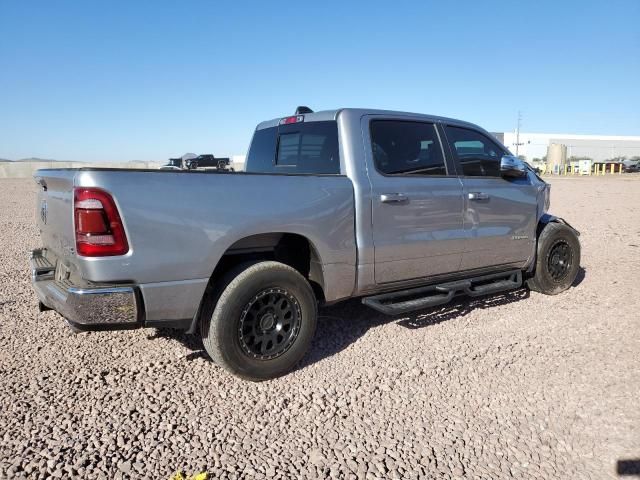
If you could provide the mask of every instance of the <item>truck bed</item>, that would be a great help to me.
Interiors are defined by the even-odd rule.
[[[326,275],[332,279],[327,296],[339,298],[353,293],[356,261],[354,203],[352,182],[344,175],[285,175],[191,171],[134,170],[105,168],[41,169],[35,178],[41,186],[38,196],[38,223],[48,260],[67,271],[71,281],[82,282],[138,285],[144,297],[148,297],[158,311],[171,311],[174,318],[192,318],[214,269],[223,254],[248,237],[262,233],[293,233],[305,236],[316,249]],[[73,208],[73,187],[97,187],[110,192],[119,210],[130,246],[129,252],[123,256],[92,258],[77,256],[74,246]],[[147,311],[147,319],[154,319],[155,312]],[[46,215],[41,214],[45,204]]]

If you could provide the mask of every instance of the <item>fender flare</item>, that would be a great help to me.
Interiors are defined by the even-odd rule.
[[[560,223],[565,225],[573,230],[577,236],[580,236],[580,232],[574,227],[570,224],[564,219],[547,213],[544,213],[540,218],[538,222],[538,226],[537,230],[536,241],[545,226],[550,223]]]

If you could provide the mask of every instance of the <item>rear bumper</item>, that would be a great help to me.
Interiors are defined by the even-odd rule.
[[[55,266],[50,263],[40,250],[33,250],[30,261],[33,287],[42,305],[59,313],[74,327],[81,330],[125,329],[142,326],[142,305],[141,298],[135,286],[93,285],[89,287],[83,287],[72,284],[69,280],[55,280]]]

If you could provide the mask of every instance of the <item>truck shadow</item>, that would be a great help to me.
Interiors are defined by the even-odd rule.
[[[187,334],[183,331],[169,328],[156,328],[153,334],[147,336],[148,340],[164,339],[177,341],[191,351],[191,352],[184,356],[183,358],[190,361],[200,358],[209,359],[200,336]]]
[[[517,302],[529,298],[531,292],[525,288],[491,296],[474,298],[466,297],[458,297],[452,302],[446,305],[426,309],[399,316],[387,316],[367,307],[362,304],[360,299],[353,299],[334,306],[322,308],[319,312],[319,317],[317,331],[309,353],[302,361],[298,368],[303,368],[338,353],[362,337],[369,329],[389,323],[394,323],[398,326],[413,330],[432,326],[456,318],[461,318],[476,310],[485,309]]]
[[[476,310],[482,310],[518,302],[530,298],[530,291],[526,287],[500,294],[483,297],[458,297],[451,303],[414,312],[400,316],[387,316],[363,305],[360,299],[352,299],[335,305],[320,308],[317,331],[309,351],[296,369],[301,369],[338,353],[354,343],[370,329],[389,323],[396,323],[398,326],[413,330],[436,325],[449,320],[462,318]],[[188,335],[181,331],[166,328],[157,329],[148,339],[165,339],[178,341],[192,351],[183,357],[188,361],[203,358],[208,360],[202,341],[198,335]],[[578,286],[585,278],[585,269],[581,267],[571,288]]]
[[[464,296],[458,297],[448,304],[429,308],[400,316],[387,316],[365,306],[361,303],[361,299],[352,299],[333,306],[320,308],[317,331],[309,353],[304,358],[298,368],[303,368],[321,360],[336,354],[358,340],[371,328],[390,323],[396,323],[398,326],[413,330],[436,325],[449,320],[462,318],[476,310],[482,310],[518,302],[530,298],[530,291],[527,287],[489,296],[472,298]],[[571,288],[575,288],[585,279],[586,270],[581,266]]]
[[[585,278],[586,274],[586,270],[581,266],[580,266],[577,273],[576,277],[573,283],[572,284],[571,288],[574,288],[581,284],[582,282]]]
[[[360,299],[351,299],[333,306],[324,307],[319,310],[317,330],[309,352],[299,364],[298,370],[338,353],[356,341],[372,328],[394,322],[399,326],[410,329],[418,329],[432,326],[451,319],[463,317],[478,309],[484,309],[515,302],[528,298],[530,294],[528,289],[524,288],[502,294],[479,298],[459,297],[451,303],[414,312],[401,316],[387,316],[363,305]],[[167,328],[157,328],[155,332],[147,337],[149,340],[162,339],[177,341],[191,351],[183,357],[188,361],[200,358],[208,358],[200,337],[196,335],[188,335],[181,331]]]

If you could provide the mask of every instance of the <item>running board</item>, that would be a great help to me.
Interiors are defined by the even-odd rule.
[[[392,292],[363,298],[361,303],[387,315],[396,315],[448,303],[457,295],[465,294],[471,297],[476,297],[501,292],[518,288],[522,285],[522,273],[519,269],[511,271],[488,275],[434,285]]]

